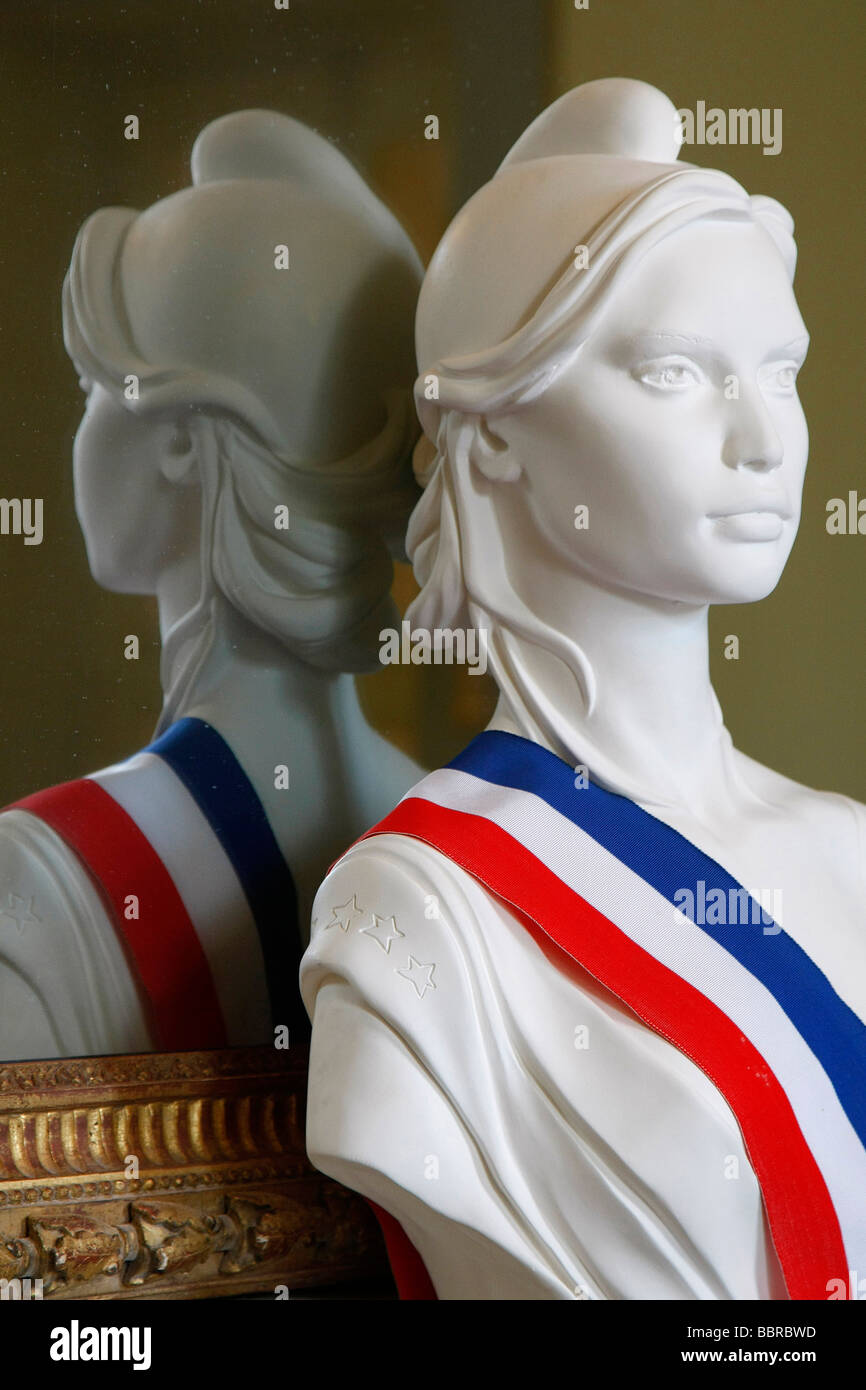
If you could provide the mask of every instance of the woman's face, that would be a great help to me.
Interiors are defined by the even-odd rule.
[[[163,466],[177,432],[172,424],[137,417],[118,403],[101,385],[81,380],[87,395],[86,409],[76,435],[73,450],[73,471],[76,512],[84,535],[90,569],[97,582],[116,592],[155,594],[160,574],[191,546],[197,546],[200,497],[197,487],[179,488],[165,477]]]
[[[794,382],[809,342],[785,268],[769,235],[755,224],[703,223],[683,229],[653,248],[613,299],[596,331],[544,395],[524,409],[489,422],[522,463],[524,495],[546,542],[589,579],[614,588],[692,604],[747,602],[770,594],[781,576],[797,531],[809,436]],[[575,508],[588,507],[587,529],[575,528]]]

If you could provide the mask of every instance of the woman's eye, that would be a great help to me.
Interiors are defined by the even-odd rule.
[[[638,371],[639,380],[658,389],[670,391],[681,391],[700,384],[703,379],[702,375],[693,364],[686,362],[660,362],[647,365]]]
[[[796,364],[790,363],[769,369],[763,376],[762,385],[779,394],[790,395],[795,394],[798,371]]]

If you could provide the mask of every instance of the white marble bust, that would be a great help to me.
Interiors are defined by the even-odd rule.
[[[803,787],[737,751],[726,729],[708,674],[708,606],[760,600],[777,586],[797,534],[808,432],[795,381],[809,341],[792,288],[795,257],[792,219],[772,198],[751,197],[727,175],[678,162],[675,107],[651,86],[618,78],[575,89],[542,114],[448,229],[424,279],[416,322],[418,407],[425,433],[415,457],[425,493],[410,522],[408,544],[421,590],[409,614],[415,626],[484,628],[500,700],[490,728],[529,742],[578,772],[679,835],[756,897],[772,885],[783,908],[762,942],[782,941],[823,978],[861,1044],[866,1005],[865,808],[843,796]],[[301,983],[313,1026],[307,1142],[315,1164],[384,1208],[410,1238],[440,1298],[773,1299],[788,1295],[761,1188],[736,1112],[699,1064],[549,940],[484,881],[412,830],[365,838],[345,855],[320,887]],[[827,1186],[847,1220],[845,1250],[863,1249],[861,1140],[843,1115],[836,1155],[825,1153]],[[445,770],[412,793],[429,802],[484,804],[473,778]],[[555,816],[524,812],[542,863],[563,858]],[[584,890],[601,911],[614,888],[600,880]],[[776,1026],[775,1001],[758,1026]]]
[[[404,230],[332,143],[297,121],[271,111],[240,111],[210,123],[195,140],[191,185],[143,211],[113,206],[92,214],[79,232],[63,292],[65,342],[88,399],[74,445],[75,502],[94,579],[111,590],[156,596],[162,641],[163,708],[157,734],[180,733],[187,777],[149,750],[74,784],[56,815],[57,790],[0,815],[0,888],[19,915],[0,919],[0,1057],[11,1058],[267,1041],[287,1015],[263,1007],[276,972],[283,1002],[297,995],[296,972],[315,887],[335,856],[418,777],[418,768],[370,727],[360,709],[353,673],[378,669],[378,632],[394,618],[391,556],[402,554],[406,518],[418,495],[410,458],[418,431],[410,397],[414,368],[411,325],[422,269]],[[138,862],[124,816],[131,819],[156,857]],[[226,763],[215,809],[195,802],[217,785],[212,759]],[[175,917],[190,938],[187,952],[172,955]],[[131,969],[128,946],[141,943],[152,957]],[[289,935],[302,922],[293,967]],[[273,957],[260,944],[266,916]],[[158,928],[166,953],[146,943]],[[141,981],[149,970],[161,1001]],[[153,1003],[163,1011],[163,1028],[154,1026]]]

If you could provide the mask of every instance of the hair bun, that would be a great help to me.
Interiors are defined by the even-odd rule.
[[[288,179],[314,189],[343,190],[352,196],[370,198],[362,178],[335,146],[304,124],[284,114],[266,110],[251,109],[228,114],[209,123],[199,134],[194,144],[191,157],[192,182],[197,185],[218,181],[248,179]]]
[[[586,83],[566,93],[538,116],[518,140],[500,166],[499,172],[517,163],[559,155],[602,155],[669,164],[677,160],[681,144],[677,110],[667,96],[646,82],[628,78],[607,78]]]

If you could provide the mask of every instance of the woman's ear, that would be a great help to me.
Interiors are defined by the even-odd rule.
[[[470,449],[470,457],[472,462],[488,480],[499,482],[514,482],[521,476],[522,468],[505,439],[491,427],[486,417],[480,416],[476,421],[473,439]]]
[[[168,427],[168,433],[162,451],[160,462],[160,472],[170,482],[180,486],[187,485],[194,479],[194,465],[196,461],[196,449],[193,437],[188,428],[181,423],[177,422]]]

